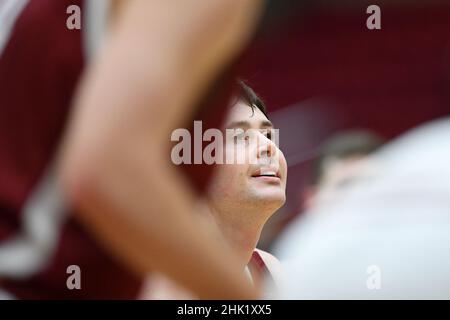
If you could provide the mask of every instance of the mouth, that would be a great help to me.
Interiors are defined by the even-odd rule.
[[[267,167],[262,167],[258,169],[251,175],[252,178],[267,179],[275,180],[279,180],[281,179],[281,175],[279,170],[275,168]]]

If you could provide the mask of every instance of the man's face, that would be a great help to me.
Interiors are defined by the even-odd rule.
[[[246,152],[247,156],[244,163],[240,164],[235,163],[219,165],[211,187],[210,198],[215,207],[229,212],[238,207],[243,208],[259,208],[263,219],[267,212],[273,213],[284,204],[286,198],[285,193],[287,174],[287,164],[284,156],[274,142],[269,139],[271,134],[273,135],[273,126],[263,113],[257,108],[252,109],[246,103],[239,101],[230,111],[226,124],[226,129],[242,129],[248,135],[238,134],[232,139],[227,139],[223,150],[226,155],[234,149],[235,153]],[[245,212],[239,211],[239,215],[245,215]]]

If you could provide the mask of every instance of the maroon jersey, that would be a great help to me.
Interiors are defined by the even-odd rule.
[[[83,30],[70,30],[65,26],[69,15],[66,11],[69,6],[78,5],[84,14],[84,0],[4,0],[23,4],[10,12],[10,30],[3,46],[0,38],[0,288],[18,298],[33,299],[69,299],[131,299],[136,297],[140,289],[141,280],[99,247],[70,213],[70,209],[57,194],[59,190],[51,170],[54,156],[64,130],[76,85],[85,64],[83,41]],[[227,76],[223,76],[207,98],[200,105],[195,119],[204,120],[204,128],[217,127],[224,113],[232,87]],[[211,167],[191,166],[184,168],[196,188],[200,191],[204,189]],[[67,285],[72,265],[79,266],[81,271],[81,289],[70,290]]]

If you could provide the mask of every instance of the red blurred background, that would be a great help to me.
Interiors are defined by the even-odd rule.
[[[309,2],[294,6],[286,6],[290,11],[283,21],[277,21],[277,27],[261,33],[248,52],[242,66],[242,76],[265,101],[268,107],[271,119],[280,130],[280,147],[284,151],[289,165],[288,196],[287,204],[267,223],[259,247],[268,249],[288,220],[302,212],[302,191],[309,181],[315,150],[322,141],[337,131],[352,128],[362,128],[372,130],[386,139],[390,139],[421,123],[450,113],[450,5],[444,2],[435,3],[418,1],[415,5],[410,2],[396,4],[392,2],[380,4],[381,12],[381,30],[369,30],[366,26],[368,3],[326,6]]]

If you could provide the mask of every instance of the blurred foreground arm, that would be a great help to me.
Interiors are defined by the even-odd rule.
[[[237,299],[256,298],[256,293],[247,283],[230,249],[215,239],[194,209],[196,198],[178,171],[170,163],[170,133],[191,117],[195,103],[225,65],[235,57],[251,35],[261,9],[261,0],[197,0],[169,1],[131,0],[125,2],[98,58],[90,67],[82,82],[60,158],[60,172],[67,194],[79,209],[78,216],[98,238],[102,244],[142,277],[153,269],[165,273],[203,298],[233,298]]]

